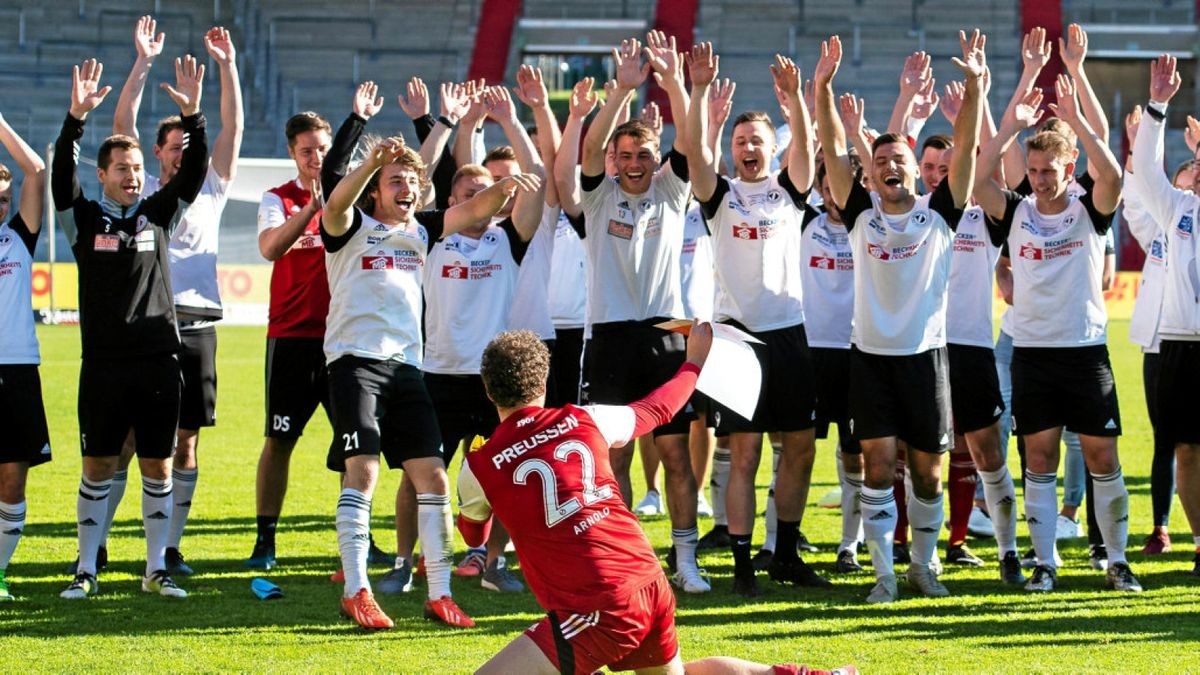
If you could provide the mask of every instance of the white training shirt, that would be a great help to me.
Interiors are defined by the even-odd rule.
[[[511,304],[508,320],[508,330],[530,330],[543,340],[555,339],[555,327],[552,317],[550,303],[551,266],[560,211],[558,207],[544,207],[542,218],[519,267],[515,290],[515,301]]]
[[[716,191],[701,208],[712,230],[717,292],[715,317],[718,321],[735,320],[755,332],[769,331],[802,324],[805,318],[801,282],[800,241],[806,195],[797,191],[783,173],[776,172],[763,181],[752,183],[718,176]]]
[[[582,240],[567,214],[562,211],[557,222],[550,271],[549,290],[551,317],[556,329],[578,329],[583,327],[586,319],[587,299],[587,256]]]
[[[1152,113],[1143,118],[1134,147],[1134,178],[1139,184],[1143,204],[1166,240],[1166,272],[1158,331],[1162,339],[1174,341],[1200,341],[1200,240],[1197,226],[1200,221],[1200,197],[1190,191],[1175,188],[1162,171],[1164,123]],[[1166,112],[1163,104],[1150,102],[1149,107]]]
[[[520,261],[528,246],[520,240],[509,218],[500,225],[489,225],[478,240],[457,232],[436,242],[431,250],[425,272],[425,316],[426,346],[423,370],[431,373],[465,375],[479,374],[482,354],[488,343],[506,327],[516,285]]]
[[[170,273],[175,306],[212,318],[219,318],[222,310],[217,274],[217,263],[220,220],[227,201],[230,182],[221,178],[210,162],[201,188],[192,204],[187,207],[171,237],[168,250]],[[146,175],[141,197],[149,197],[163,186],[156,176]]]
[[[375,360],[395,360],[420,368],[422,361],[421,309],[423,276],[431,239],[442,233],[444,211],[418,212],[411,222],[390,227],[354,208],[352,225],[345,235],[334,237],[322,233],[326,252],[326,268],[331,296],[323,346],[328,364],[347,354]]]
[[[952,238],[952,223],[957,223],[963,212],[954,205],[948,181],[943,181],[935,191],[917,198],[912,209],[905,214],[887,214],[882,211],[880,198],[855,181],[841,215],[849,226],[849,238],[854,256],[855,304],[852,342],[863,352],[881,355],[911,355],[946,346],[945,319]]]
[[[1131,342],[1140,346],[1145,353],[1158,353],[1160,341],[1158,327],[1162,309],[1166,270],[1166,241],[1162,230],[1146,210],[1142,202],[1139,181],[1134,181],[1131,171],[1124,174],[1122,188],[1123,216],[1131,232],[1145,253],[1145,258],[1130,323],[1129,334]]]
[[[807,307],[805,329],[809,345],[816,348],[850,349],[854,307],[854,262],[848,234],[844,224],[833,222],[825,212],[807,222],[803,229],[801,241],[801,284],[807,291],[805,301]]]
[[[270,191],[265,191],[262,196],[257,216],[257,233],[259,237],[264,232],[282,226],[289,217],[300,211],[300,207],[294,207],[291,212],[285,212],[283,203],[279,196]],[[323,243],[319,233],[309,233],[305,230],[289,248],[289,250],[309,249],[320,247]],[[302,190],[307,191],[307,187],[298,178],[293,180],[294,184]]]
[[[684,310],[686,318],[698,318],[705,321],[712,321],[715,298],[714,266],[711,236],[701,214],[700,204],[693,203],[686,213],[685,221],[684,242],[680,260]]]
[[[589,264],[588,295],[588,323],[595,324],[656,318],[684,318],[679,257],[683,243],[685,212],[690,192],[690,183],[676,173],[686,173],[686,166],[677,166],[685,161],[681,155],[672,154],[672,158],[657,171],[647,192],[637,195],[624,193],[614,178],[582,176],[582,204],[585,217],[586,235],[584,242]],[[596,180],[600,182],[592,189],[585,189]]]
[[[993,241],[986,226],[986,216],[981,207],[971,206],[964,211],[955,232],[952,247],[946,316],[947,343],[993,349],[992,307],[994,270],[1000,254],[1000,244]]]
[[[1111,224],[1112,214],[1102,215],[1095,211],[1090,192],[1081,197],[1069,196],[1067,206],[1061,213],[1049,215],[1038,212],[1035,197],[1004,191],[1007,202],[1004,216],[999,226],[1007,233],[1007,244],[1011,255],[1013,278],[1012,335],[1015,347],[1079,347],[1105,344],[1107,317],[1102,289],[1106,235]]]
[[[38,235],[29,231],[18,212],[8,223],[0,224],[0,365],[36,365],[40,363],[40,355],[32,311],[32,289],[33,255]]]

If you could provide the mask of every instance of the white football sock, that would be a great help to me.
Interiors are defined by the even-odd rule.
[[[107,504],[107,509],[103,523],[102,535],[100,540],[102,545],[106,545],[107,540],[114,520],[115,514],[121,503],[126,490],[128,474],[128,469],[124,470],[118,470],[111,481]]]
[[[168,541],[168,548],[179,549],[182,535],[188,519],[197,481],[198,469],[172,469],[172,478],[174,485],[174,503],[170,523]]]
[[[1039,564],[1055,568],[1056,550],[1057,486],[1057,473],[1038,474],[1027,470],[1025,476],[1024,498],[1027,524],[1031,539]]]
[[[1126,559],[1125,549],[1127,544],[1129,512],[1129,497],[1120,467],[1116,471],[1105,475],[1091,474],[1093,479],[1093,496],[1095,500],[1095,514],[1108,555],[1109,564],[1124,563]]]
[[[367,560],[369,551],[371,499],[369,495],[351,488],[343,488],[338,499],[335,519],[339,551],[345,579],[343,593],[345,597],[352,597],[362,588],[370,589],[367,573]]]
[[[450,584],[451,570],[453,562],[452,551],[451,511],[448,494],[417,493],[418,513],[418,535],[425,564],[429,600],[451,595]]]
[[[142,481],[143,488],[142,505],[143,526],[145,531],[147,556],[146,563],[146,576],[149,577],[152,573],[166,568],[165,555],[173,505],[173,485],[170,477],[160,481],[143,476]]]
[[[762,548],[771,551],[775,550],[777,532],[778,528],[774,494],[777,478],[777,470],[781,455],[782,448],[772,444],[773,455],[772,462],[772,479],[769,487],[765,510],[765,538]]]
[[[676,551],[676,566],[678,570],[697,570],[698,566],[696,558],[696,552],[698,540],[698,529],[694,526],[688,529],[671,529],[671,539]]]
[[[79,554],[78,573],[96,574],[95,561],[98,550],[104,540],[104,525],[112,480],[92,481],[82,477],[77,502],[78,543]]]
[[[995,537],[1001,560],[1007,552],[1016,552],[1016,528],[1015,491],[1014,482],[1006,465],[1002,465],[1000,469],[993,471],[979,470],[983,485],[984,496],[995,531]]]
[[[6,570],[21,537],[26,522],[26,502],[22,501],[18,503],[11,504],[0,501],[0,572]]]
[[[838,549],[839,554],[842,550],[857,551],[857,545],[862,533],[862,514],[859,502],[859,495],[863,487],[863,476],[861,472],[856,475],[846,473],[843,469],[841,473],[841,511],[842,527],[841,542]]]
[[[869,550],[877,579],[889,575],[894,575],[893,555],[894,532],[897,521],[897,512],[893,486],[882,489],[875,489],[864,485],[860,492],[860,507],[865,539]]]
[[[907,507],[910,529],[911,559],[918,564],[930,565],[937,558],[937,544],[940,531],[944,521],[944,492],[940,492],[931,500],[926,500],[914,494],[909,495]]]
[[[717,448],[714,452],[710,478],[710,500],[713,512],[714,525],[728,526],[725,497],[731,468],[731,455],[729,450]]]

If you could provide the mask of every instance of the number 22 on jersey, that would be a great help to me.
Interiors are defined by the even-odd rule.
[[[533,458],[524,461],[517,466],[513,474],[514,484],[527,486],[529,475],[534,474],[540,475],[546,524],[549,529],[582,510],[583,505],[592,505],[612,497],[614,493],[609,485],[598,489],[595,483],[595,460],[590,448],[584,443],[577,441],[568,441],[558,445],[553,454],[558,462],[568,463],[572,455],[577,455],[581,463],[582,505],[578,497],[573,496],[563,502],[558,502],[558,479],[551,464],[541,459]]]

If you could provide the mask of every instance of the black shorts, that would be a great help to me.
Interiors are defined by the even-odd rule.
[[[0,463],[24,462],[31,466],[49,462],[52,458],[38,366],[33,364],[0,365],[0,429],[4,430],[4,440],[0,442]]]
[[[1000,391],[993,348],[988,347],[948,344],[950,382],[954,431],[958,435],[987,428],[999,420],[1005,408]]]
[[[945,347],[932,349],[913,355],[879,355],[867,353],[852,346],[850,360],[849,406],[851,432],[856,439],[862,440],[895,436],[913,448],[928,452],[943,453],[953,448],[948,358]]]
[[[183,380],[180,409],[179,429],[194,430],[215,425],[217,376],[215,360],[217,341],[216,329],[211,324],[199,329],[180,329],[182,348],[179,358]]]
[[[585,356],[588,404],[604,404],[625,405],[644,397],[671,378],[684,363],[686,356],[686,342],[683,335],[656,328],[654,325],[667,319],[615,322],[594,325]],[[688,433],[690,423],[695,415],[690,404],[675,415],[670,422],[653,430],[654,436]]]
[[[294,440],[300,437],[318,404],[323,406],[332,423],[329,397],[330,393],[322,338],[268,338],[266,358],[266,416],[265,435],[274,438]]]
[[[1014,433],[1028,435],[1051,428],[1062,427],[1083,435],[1113,437],[1121,435],[1121,423],[1115,383],[1106,345],[1054,348],[1014,347],[1011,369],[1012,379],[1012,412]]]
[[[583,328],[577,329],[556,329],[556,335],[551,352],[550,371],[554,386],[552,391],[548,391],[546,407],[560,407],[567,404],[579,404],[581,358],[583,350]]]
[[[715,401],[713,405],[718,428],[729,433],[743,433],[790,432],[810,429],[814,426],[816,398],[813,373],[813,365],[803,324],[768,331],[754,332],[734,321],[726,322],[761,340],[763,344],[749,343],[760,365],[762,381],[753,419],[747,419]]]
[[[182,381],[179,361],[174,353],[130,359],[105,360],[84,358],[81,366],[78,396],[78,412],[82,456],[109,457],[120,455],[127,435],[132,429],[138,457],[146,459],[166,459],[171,457],[175,447]]]
[[[812,347],[810,351],[813,367],[816,395],[816,409],[815,432],[816,438],[827,439],[830,426],[836,425],[841,451],[846,454],[861,454],[861,446],[849,430],[849,405],[850,349],[822,348]]]
[[[480,375],[456,375],[424,373],[424,381],[435,411],[445,460],[448,466],[462,440],[469,440],[477,436],[489,438],[499,424],[499,418],[495,407],[488,398]]]
[[[1156,402],[1157,424],[1155,428],[1156,436],[1163,441],[1172,444],[1200,444],[1200,409],[1197,405],[1200,395],[1200,341],[1177,341],[1164,339],[1161,343],[1159,375]]]
[[[443,457],[435,414],[419,368],[394,361],[383,361],[344,355],[328,366],[331,404],[330,414],[334,434],[327,457],[327,467],[335,471],[345,471],[345,458],[362,455],[383,455],[390,468],[400,468],[404,461],[428,457]]]

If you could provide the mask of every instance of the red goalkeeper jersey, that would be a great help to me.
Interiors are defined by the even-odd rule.
[[[469,454],[459,484],[461,517],[469,522],[484,522],[493,511],[506,528],[516,546],[524,575],[535,597],[545,609],[585,612],[626,604],[632,594],[664,573],[635,515],[623,503],[609,461],[609,446],[623,444],[669,420],[693,392],[699,368],[686,363],[673,379],[642,400],[628,406],[570,406],[554,409],[528,407],[504,419],[486,444]]]

